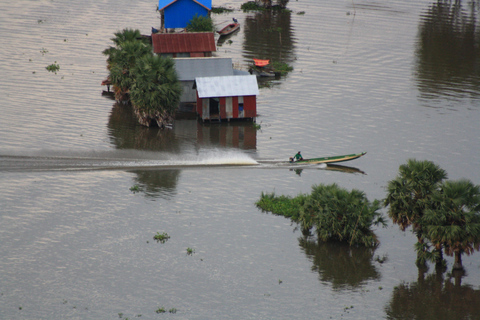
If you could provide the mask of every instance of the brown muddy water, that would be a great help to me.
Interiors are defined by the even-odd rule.
[[[147,33],[159,24],[156,1],[43,1],[9,0],[0,2],[0,142],[0,319],[406,319],[480,319],[480,252],[464,258],[465,276],[454,278],[450,271],[453,262],[449,257],[447,271],[437,274],[433,266],[424,274],[415,267],[414,234],[400,232],[395,225],[375,230],[382,244],[375,250],[351,249],[333,244],[319,244],[313,239],[305,239],[287,219],[260,212],[254,205],[262,191],[293,196],[310,192],[312,185],[335,183],[347,189],[362,189],[370,200],[384,198],[387,181],[395,177],[399,166],[410,158],[432,160],[447,171],[450,179],[467,178],[480,185],[480,142],[479,137],[480,99],[478,7],[469,2],[415,1],[331,1],[301,0],[288,3],[289,13],[244,13],[239,10],[242,1],[213,1],[213,5],[235,8],[235,12],[212,16],[219,28],[235,17],[241,22],[241,30],[218,45],[217,57],[232,57],[236,67],[246,70],[253,57],[283,61],[295,67],[288,76],[260,82],[258,131],[250,123],[204,124],[191,119],[177,120],[172,130],[146,129],[135,124],[129,111],[102,94],[101,82],[106,76],[104,51],[115,31],[128,27]],[[367,155],[342,167],[314,166],[295,171],[279,166],[255,164],[257,160],[284,160],[300,150],[306,158],[368,151]],[[157,231],[171,236],[164,244],[152,240]],[[55,61],[61,68],[55,75],[44,68]]]

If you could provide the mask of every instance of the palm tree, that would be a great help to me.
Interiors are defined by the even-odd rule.
[[[443,246],[447,255],[455,257],[453,269],[463,269],[461,257],[463,253],[470,255],[475,251],[480,249],[480,186],[475,186],[469,181],[464,179],[456,181],[447,181],[441,185],[439,191],[434,194],[433,199],[434,206],[426,210],[422,222],[426,238],[435,246]]]
[[[107,69],[110,70],[112,61],[115,58],[111,56],[113,56],[121,49],[124,43],[129,42],[136,41],[140,41],[146,45],[150,44],[147,38],[141,35],[140,31],[137,29],[133,30],[128,28],[121,31],[114,32],[115,37],[111,39],[115,46],[113,47],[111,46],[104,50],[102,53],[107,56]]]
[[[115,37],[110,39],[115,43],[114,47],[111,46],[103,51],[102,53],[107,56],[107,68],[110,72],[109,77],[114,89],[117,102],[118,101],[124,101],[128,100],[128,94],[130,89],[133,84],[134,80],[131,70],[135,64],[136,60],[147,54],[152,54],[152,48],[148,40],[140,34],[140,30],[126,29],[114,33]]]
[[[409,226],[413,226],[413,230],[416,234],[419,242],[422,242],[422,231],[419,222],[424,213],[425,209],[429,206],[432,193],[437,189],[439,184],[448,177],[445,171],[430,161],[420,161],[413,159],[409,159],[407,163],[400,166],[398,176],[394,179],[388,182],[387,190],[388,190],[384,205],[389,207],[388,214],[395,224],[398,224],[401,230],[405,231]]]
[[[163,127],[171,122],[180,101],[180,97],[182,90],[174,65],[173,59],[152,55],[146,55],[138,60],[133,72],[135,75],[135,82],[131,89],[131,101],[140,123],[147,126],[156,125]]]
[[[119,101],[123,101],[128,99],[128,94],[131,89],[133,84],[135,81],[134,73],[132,72],[137,60],[144,56],[153,54],[151,46],[139,41],[127,41],[122,44],[121,48],[110,50],[110,79],[114,87],[116,99]]]

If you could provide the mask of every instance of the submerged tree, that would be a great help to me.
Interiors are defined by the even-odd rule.
[[[115,92],[116,101],[131,101],[135,113],[140,124],[147,126],[157,126],[162,128],[173,121],[173,117],[180,101],[182,89],[176,73],[172,59],[154,55],[151,44],[137,30],[126,29],[121,32],[117,32],[112,40],[116,47],[108,47],[103,53],[108,56],[107,61],[107,67],[110,72],[109,77]]]
[[[460,180],[456,181],[447,181],[442,184],[439,189],[432,198],[433,205],[428,209],[425,212],[422,222],[426,238],[436,247],[443,246],[447,255],[455,257],[453,269],[463,269],[461,257],[463,253],[470,255],[475,251],[480,249],[480,187],[473,185],[469,180]]]
[[[388,212],[394,223],[398,224],[403,231],[409,226],[413,226],[413,230],[417,236],[418,241],[416,245],[417,257],[417,264],[423,264],[427,261],[437,262],[437,266],[444,266],[443,249],[448,256],[455,256],[454,269],[463,269],[461,258],[463,253],[471,254],[476,250],[480,250],[480,186],[475,186],[469,180],[449,181],[443,181],[447,176],[446,171],[429,161],[423,161],[409,160],[407,164],[400,166],[398,177],[388,183],[388,194],[383,204],[391,206]],[[433,247],[433,251],[429,250]]]
[[[330,241],[341,242],[351,245],[360,245],[368,247],[375,247],[379,241],[371,229],[372,225],[384,224],[381,214],[377,212],[381,204],[376,200],[371,204],[363,192],[356,190],[348,191],[333,184],[327,186],[323,185],[313,186],[311,195],[301,194],[294,198],[262,193],[261,199],[255,204],[263,210],[285,216],[300,225],[304,235],[310,235],[311,229],[315,227],[318,240],[324,242]]]
[[[445,171],[430,161],[420,161],[413,159],[409,159],[407,163],[400,166],[398,176],[394,179],[388,182],[386,199],[384,201],[384,205],[389,207],[388,214],[394,223],[399,225],[400,229],[404,231],[411,225],[418,240],[417,246],[419,254],[417,258],[417,263],[424,263],[424,257],[421,253],[426,251],[424,244],[423,233],[421,219],[431,204],[431,198],[434,191],[438,189],[439,185],[447,176]],[[440,250],[441,254],[441,248],[436,248]]]
[[[318,185],[312,187],[312,193],[300,210],[300,221],[304,229],[310,229],[315,226],[318,239],[322,241],[336,241],[349,243],[351,245],[362,245],[368,247],[373,247],[378,245],[378,240],[371,228],[372,225],[386,225],[379,212],[380,204],[378,200],[369,202],[364,193],[355,189],[350,192],[345,189],[339,187],[335,184],[330,185]]]
[[[180,96],[182,91],[172,59],[163,57],[150,55],[144,57],[138,61],[133,71],[135,75],[135,82],[132,87],[131,92],[131,101],[138,119],[140,123],[146,126],[157,125],[162,128],[167,124],[171,123],[176,109],[180,101]]]
[[[125,29],[121,32],[116,32],[115,37],[111,39],[115,44],[115,47],[110,47],[103,51],[103,54],[107,56],[107,69],[110,71],[109,78],[113,86],[115,93],[116,101],[127,101],[129,92],[132,87],[135,80],[135,77],[132,71],[137,60],[146,55],[152,55],[152,49],[151,45],[141,38],[139,30]]]

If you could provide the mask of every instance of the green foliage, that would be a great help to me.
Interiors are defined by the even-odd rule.
[[[225,13],[232,12],[235,10],[223,7],[212,7],[211,12],[215,14],[220,14]]]
[[[312,187],[312,195],[300,195],[294,198],[286,196],[277,196],[273,193],[267,194],[262,192],[260,200],[255,205],[263,210],[287,217],[300,224],[303,232],[316,228],[317,236],[320,241],[334,241],[345,242],[351,245],[363,245],[367,247],[374,247],[379,243],[371,228],[372,224],[385,224],[379,212],[380,206],[379,201],[369,202],[364,193],[357,190],[348,191],[333,184],[328,186],[320,185]]]
[[[293,70],[293,67],[292,67],[286,63],[275,61],[270,64],[273,69],[275,72],[279,72],[281,75],[285,75]]]
[[[134,193],[139,192],[140,190],[140,189],[139,185],[135,185],[131,187],[130,186],[130,191]]]
[[[447,255],[455,255],[454,269],[462,269],[461,257],[463,253],[471,254],[476,250],[480,250],[480,187],[465,179],[454,181],[444,181],[447,177],[446,172],[432,162],[410,159],[407,164],[400,166],[398,176],[388,183],[388,192],[384,204],[389,207],[389,215],[396,224],[403,230],[412,225],[418,238],[418,242],[415,247],[417,254],[417,264],[421,265],[429,261],[436,262],[438,267],[444,265],[443,249]]]
[[[118,101],[126,101],[130,99],[140,123],[148,126],[155,122],[160,128],[171,121],[180,101],[182,89],[175,70],[173,60],[154,55],[151,44],[141,35],[139,30],[125,29],[121,32],[117,32],[112,40],[116,46],[104,49],[103,54],[107,56],[107,68],[110,72],[109,77],[115,92],[115,96]]]
[[[56,75],[57,73],[60,69],[59,63],[58,65],[55,60],[55,63],[51,64],[46,67],[46,71],[47,70],[50,72],[54,72]]]
[[[152,238],[158,242],[165,243],[169,238],[170,240],[170,236],[166,233],[165,232],[160,234],[158,231],[157,234]]]
[[[432,205],[426,210],[421,222],[425,232],[425,238],[436,248],[443,246],[446,254],[451,256],[455,255],[457,265],[453,268],[461,268],[461,254],[465,253],[469,255],[475,251],[480,249],[480,186],[477,186],[467,180],[464,179],[456,181],[446,181],[441,185],[439,189],[432,197]]]
[[[261,6],[260,6],[254,1],[250,1],[246,2],[241,5],[241,9],[245,12],[250,11],[261,11],[265,10],[265,8]]]
[[[336,184],[326,186],[322,185],[312,186],[312,193],[300,210],[300,220],[303,229],[310,229],[315,226],[318,239],[322,241],[335,241],[346,242],[352,245],[363,245],[367,247],[375,247],[378,243],[377,238],[371,229],[372,224],[378,225],[379,224],[386,225],[378,211],[380,208],[380,203],[376,200],[370,203],[363,192],[354,189],[350,192],[337,186]]]
[[[147,55],[137,61],[132,73],[135,74],[135,81],[131,88],[131,100],[133,105],[141,111],[152,116],[158,113],[164,113],[164,116],[168,116],[173,115],[180,101],[182,89],[175,70],[173,59],[152,55]]]
[[[128,99],[128,95],[135,81],[135,75],[132,71],[138,59],[148,55],[153,55],[151,45],[142,38],[139,30],[125,29],[121,32],[116,32],[115,37],[111,39],[115,44],[115,47],[110,47],[104,50],[103,54],[107,56],[107,69],[111,71],[109,77],[113,85],[117,100],[123,101]]]
[[[191,255],[196,252],[195,251],[193,248],[192,248],[189,247],[185,250],[187,251],[187,255]]]
[[[418,236],[421,237],[421,230],[419,222],[424,212],[430,204],[432,194],[443,180],[447,178],[446,172],[432,162],[428,161],[418,161],[414,159],[409,159],[407,163],[399,167],[399,172],[396,178],[388,182],[387,189],[387,196],[383,204],[390,207],[388,213],[395,224],[398,224],[403,231],[412,224]]]
[[[191,32],[213,32],[215,28],[213,21],[210,17],[200,16],[202,15],[195,14],[195,15],[188,23],[186,27],[186,31]]]
[[[166,311],[164,307],[161,307],[157,309],[156,312],[158,314],[163,313],[167,312]]]
[[[293,198],[286,196],[276,196],[275,193],[268,193],[266,194],[262,192],[260,200],[254,204],[264,212],[270,212],[276,215],[284,216],[296,222],[300,221],[299,220],[300,211],[299,209],[304,203],[308,196],[306,195],[298,195],[297,197]]]

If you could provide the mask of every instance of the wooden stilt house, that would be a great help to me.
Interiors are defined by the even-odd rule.
[[[197,94],[197,102],[196,107],[197,115],[204,121],[229,121],[232,119],[247,119],[255,121],[257,115],[256,108],[256,97],[259,93],[257,80],[256,76],[250,75],[235,75],[233,76],[205,77],[197,77],[195,80],[195,86]]]

